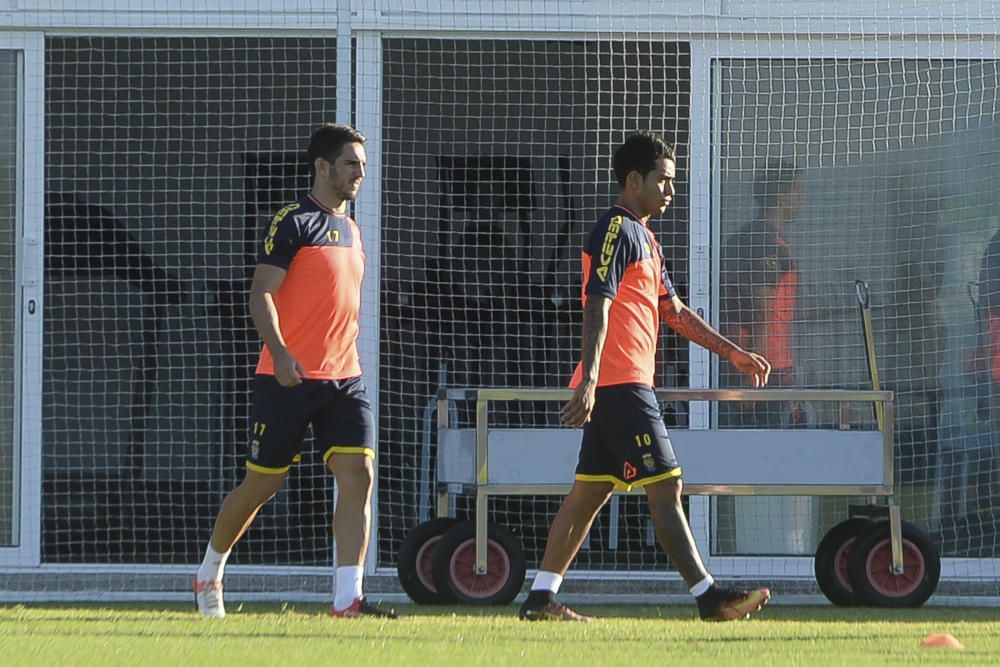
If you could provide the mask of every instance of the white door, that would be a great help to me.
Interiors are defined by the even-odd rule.
[[[38,565],[41,539],[40,511],[41,427],[40,418],[42,340],[41,241],[43,198],[43,40],[41,35],[0,33],[0,565]]]

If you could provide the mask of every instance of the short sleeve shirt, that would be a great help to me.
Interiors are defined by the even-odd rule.
[[[775,371],[793,368],[792,340],[795,315],[797,309],[799,272],[797,263],[783,237],[763,222],[756,222],[748,225],[730,239],[723,252],[721,286],[721,318],[724,324],[724,333],[748,345],[766,357]],[[750,330],[757,331],[752,340],[741,341]]]
[[[979,293],[979,302],[989,310],[994,312],[1000,310],[1000,232],[996,232],[990,240],[982,259],[980,274]]]
[[[598,220],[582,252],[583,278],[583,304],[591,294],[613,299],[609,314],[608,330],[599,369],[598,386],[634,383],[653,386],[656,348],[659,330],[659,300],[676,295],[664,264],[661,247],[652,233],[635,214],[616,204]],[[578,364],[570,383],[575,388],[582,380],[582,365]]]
[[[361,291],[365,260],[359,227],[351,217],[327,209],[311,196],[306,197],[281,209],[274,217],[268,228],[258,254],[258,263],[284,268],[287,273],[275,296],[280,330],[291,353],[302,365],[309,379],[339,380],[360,376],[361,370],[357,344]],[[257,368],[259,374],[274,374],[273,357],[265,344]]]
[[[771,293],[791,274],[797,274],[797,265],[784,239],[775,231],[762,222],[756,222],[748,225],[728,240],[723,250],[721,288],[722,294],[721,315],[726,322],[747,325],[752,324],[759,314],[755,312],[758,308],[761,295]]]

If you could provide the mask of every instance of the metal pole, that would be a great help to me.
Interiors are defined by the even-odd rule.
[[[862,280],[856,280],[855,283],[861,320],[868,368],[872,389],[877,391],[881,389],[877,361],[870,307],[870,295],[867,283]],[[875,417],[878,428],[882,431],[884,421],[882,405],[876,402],[874,404]]]
[[[476,476],[478,489],[476,500],[476,528],[475,547],[476,559],[475,570],[477,574],[484,575],[487,571],[487,495],[484,488],[489,482],[488,465],[488,399],[479,393],[476,404]]]

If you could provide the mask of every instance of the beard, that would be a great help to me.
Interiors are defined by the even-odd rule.
[[[357,188],[353,188],[349,185],[334,188],[337,197],[345,201],[354,201],[358,194],[360,188],[360,184]]]

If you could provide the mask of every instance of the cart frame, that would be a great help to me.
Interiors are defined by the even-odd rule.
[[[873,434],[880,437],[880,447],[857,450],[879,459],[865,462],[878,473],[878,479],[840,479],[834,483],[796,484],[785,480],[774,483],[734,483],[731,479],[726,481],[700,480],[683,485],[685,495],[849,495],[875,497],[886,498],[890,528],[893,573],[898,575],[904,571],[900,509],[894,499],[893,460],[894,392],[881,390],[802,389],[694,389],[672,388],[654,390],[658,401],[735,401],[799,401],[832,402],[841,405],[839,429],[795,429],[794,433],[807,437],[820,431],[845,434],[848,439],[866,438],[870,444]],[[487,574],[488,499],[495,495],[566,495],[572,483],[499,483],[491,480],[490,435],[502,430],[489,428],[490,403],[500,401],[566,401],[573,394],[567,389],[491,388],[442,388],[437,394],[438,472],[437,516],[448,516],[451,492],[468,487],[476,493],[475,514],[476,574]],[[446,470],[467,465],[466,456],[461,463],[454,460],[454,453],[466,448],[451,438],[452,446],[441,446],[451,436],[468,436],[474,430],[474,468],[470,479],[457,482],[448,479]],[[707,445],[745,436],[750,429],[670,429],[671,438],[702,438]],[[851,430],[846,409],[851,403],[872,402],[878,417],[875,431]],[[453,401],[475,401],[475,429],[453,429],[449,424]],[[757,439],[787,435],[789,430],[756,430]],[[573,433],[573,429],[545,429],[545,431]],[[840,442],[851,442],[840,435]]]

